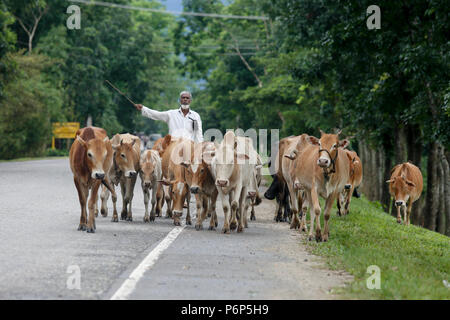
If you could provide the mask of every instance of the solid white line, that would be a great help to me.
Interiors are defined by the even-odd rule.
[[[113,295],[110,300],[126,300],[128,297],[134,290],[138,282],[143,275],[148,270],[153,266],[160,256],[170,245],[178,236],[182,232],[186,225],[182,225],[184,226],[176,227],[171,230],[167,236],[153,249],[130,275],[124,282],[120,288]]]

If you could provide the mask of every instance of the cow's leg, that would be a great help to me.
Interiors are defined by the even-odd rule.
[[[152,185],[151,189],[152,191],[152,197],[151,201],[152,207],[150,214],[150,221],[155,221],[155,209],[157,200],[156,196],[157,190],[156,186],[156,182],[153,182]]]
[[[397,221],[400,225],[402,221],[401,220],[401,206],[397,206]]]
[[[96,219],[98,216],[98,200],[99,196],[98,198],[98,192],[95,199],[94,207],[94,211]]]
[[[86,206],[87,198],[89,190],[88,187],[83,185],[74,177],[74,181],[78,194],[81,210],[80,221],[79,225],[78,230],[85,231],[86,229],[86,222],[87,218],[86,211]]]
[[[157,183],[157,187],[156,188],[154,187],[156,191],[156,212],[155,212],[157,217],[161,217],[162,215],[162,210],[164,202],[164,192],[161,183]]]
[[[306,232],[307,230],[306,218],[309,205],[310,202],[311,204],[311,201],[309,193],[305,192],[304,195],[305,201],[302,202],[302,207],[301,205],[302,211],[302,217],[300,226],[300,230]]]
[[[231,215],[230,226],[230,230],[235,230],[237,227],[237,217],[238,211],[240,207],[240,203],[241,193],[243,189],[243,186],[239,183],[236,187],[235,191],[232,193],[231,198]],[[241,218],[239,215],[239,219]]]
[[[280,194],[277,194],[276,197],[276,205],[275,210],[274,221],[277,222],[282,221],[282,210]]]
[[[247,212],[249,205],[249,203],[247,197],[247,188],[243,186],[239,199],[239,205],[238,210],[239,214],[238,227],[237,232],[243,232],[245,227],[246,227],[247,221]]]
[[[126,221],[132,221],[132,202],[134,194],[134,188],[137,180],[137,176],[133,176],[135,177],[130,178],[128,183],[127,194],[128,201],[129,205],[129,209],[128,209]]]
[[[167,208],[166,209],[166,214],[165,218],[172,218],[172,203],[171,198],[172,190],[172,186],[168,186],[167,188],[164,188],[164,196],[166,203]]]
[[[286,184],[285,184],[284,188],[282,204],[283,210],[284,210],[282,222],[291,222],[292,218],[292,211],[290,205],[290,193]]]
[[[115,191],[115,186],[113,183],[107,182],[110,187],[111,187],[112,191],[113,191],[111,195],[113,204],[113,216],[111,221],[114,222],[118,222],[117,202],[117,195]]]
[[[197,207],[197,218],[196,227],[195,225],[196,230],[200,230],[203,229],[203,222],[207,215],[208,211],[208,204],[209,200],[207,196],[205,195],[201,195],[200,197],[196,198],[196,202],[198,202]]]
[[[290,229],[298,229],[300,226],[300,222],[298,216],[299,209],[298,206],[298,197],[297,193],[298,191],[294,189],[294,185],[288,184],[288,188],[290,196],[291,202],[291,210],[292,216],[291,220]]]
[[[100,196],[101,202],[101,214],[103,217],[107,217],[108,213],[107,202],[109,198],[110,193],[106,186],[102,185],[102,191]]]
[[[354,185],[353,184],[350,190],[347,194],[346,200],[345,203],[345,208],[344,208],[346,216],[348,213],[349,215],[349,208],[351,201],[352,195],[355,188],[354,189]]]
[[[250,199],[245,199],[244,208],[244,227],[247,228],[248,228],[247,213],[248,208],[251,207],[252,207],[252,212],[254,212],[253,209],[253,201]],[[251,220],[253,219],[251,218],[250,218]]]
[[[217,188],[215,188],[210,199],[210,203],[209,206],[211,209],[210,213],[211,211],[210,225],[209,230],[216,230],[214,229],[218,226],[218,222],[216,210],[216,203],[218,195],[218,193]]]
[[[229,219],[230,209],[230,196],[229,194],[225,194],[221,191],[219,191],[219,195],[222,203],[224,215],[224,223],[222,231],[224,233],[229,233],[230,231]]]
[[[413,202],[411,198],[410,197],[407,209],[407,211],[405,207],[405,211],[407,212],[406,216],[406,220],[405,220],[406,225],[410,225],[410,216],[412,208],[412,204]]]
[[[342,193],[339,194],[339,195],[336,203],[338,211],[337,210],[337,215],[340,216],[342,215],[341,206],[341,201]]]
[[[126,193],[126,185],[127,185],[126,181],[123,180],[127,178],[122,178],[120,179],[120,183],[122,198],[122,203],[121,220],[127,219],[126,218],[127,214],[127,210]]]
[[[98,191],[101,183],[101,181],[96,181],[92,187],[91,192],[91,193],[88,204],[89,212],[89,216],[88,220],[87,229],[86,231],[89,233],[95,233],[96,226],[95,223],[95,203],[97,199],[98,195]]]
[[[328,240],[329,236],[329,226],[328,222],[330,217],[330,212],[333,204],[338,194],[334,193],[330,195],[329,196],[326,201],[324,211],[324,228],[322,236],[322,241],[326,242]]]
[[[310,191],[311,203],[312,204],[310,204],[313,209],[314,213],[314,218],[312,212],[310,212],[310,221],[311,219],[310,225],[309,240],[311,241],[313,237],[314,221],[316,224],[316,239],[317,241],[321,240],[320,216],[321,210],[317,192],[314,185],[312,185],[312,187]]]
[[[145,224],[145,222],[150,222],[150,219],[148,211],[148,205],[150,194],[148,188],[144,186],[144,183],[142,183],[142,188],[144,196],[144,200],[145,212],[143,220]]]
[[[187,210],[186,221],[186,225],[192,225],[190,213],[190,202],[191,194],[189,188],[189,186],[187,186],[188,190],[186,193],[185,198],[186,199],[182,201],[187,203]]]

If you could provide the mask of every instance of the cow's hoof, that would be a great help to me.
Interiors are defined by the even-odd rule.
[[[95,228],[87,228],[86,232],[87,230],[87,233],[95,233]]]
[[[98,217],[98,211],[99,213],[98,209],[95,209],[95,217]]]
[[[311,241],[313,240],[313,235],[310,234],[308,237],[308,240]]]
[[[198,231],[203,229],[203,225],[201,224],[196,224],[195,227],[196,230]]]
[[[132,217],[130,217],[132,216],[128,217],[127,216],[126,221],[131,221],[129,222],[133,221]]]
[[[231,222],[230,225],[230,230],[235,230],[237,227],[237,223],[235,222]]]
[[[320,234],[316,234],[315,238],[316,242],[321,242],[322,240],[322,235]]]
[[[101,209],[101,214],[103,217],[107,217],[108,213],[107,210],[103,209]]]
[[[150,220],[151,222],[155,221],[155,216],[153,215],[154,216],[150,216]]]
[[[211,217],[211,213],[208,213],[207,216],[209,219]]]
[[[240,224],[237,229],[237,233],[240,233],[244,231],[244,229]]]
[[[402,223],[401,220],[397,220],[397,223],[400,224]]]
[[[192,223],[189,219],[187,222],[186,220],[186,225],[192,225]]]
[[[81,224],[80,224],[77,230],[80,231],[86,231],[86,226]]]
[[[223,227],[222,232],[223,233],[225,234],[230,233],[230,228],[227,228]]]
[[[329,241],[328,240],[328,235],[323,235],[322,237],[322,241],[325,242]]]
[[[337,216],[339,216],[340,218],[341,214],[340,211],[338,211],[336,212]]]
[[[177,226],[181,226],[181,225],[180,221],[174,221],[174,225]]]
[[[143,221],[145,222],[143,223],[150,222],[150,220],[149,216],[144,216]]]
[[[217,227],[218,226],[218,222],[216,221],[215,223],[215,227]]]
[[[118,222],[119,221],[117,216],[113,216],[113,219],[112,217],[111,222]]]
[[[255,221],[256,219],[255,215],[252,215],[250,218],[250,220]]]
[[[210,225],[208,229],[209,230],[213,231],[216,230],[215,227]]]

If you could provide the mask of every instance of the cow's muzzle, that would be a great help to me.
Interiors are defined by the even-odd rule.
[[[137,172],[135,171],[129,171],[124,175],[128,178],[132,178],[136,176],[137,174]]]
[[[346,184],[344,188],[346,189],[344,190],[350,190],[351,188],[351,184]]]
[[[329,166],[330,164],[330,160],[326,158],[319,158],[317,162],[317,163],[320,167],[325,168]]]
[[[105,178],[105,174],[103,173],[95,173],[95,179],[103,180]]]
[[[395,205],[398,207],[399,206],[404,206],[405,204],[406,203],[402,200],[398,200],[400,201],[395,201]]]
[[[196,187],[191,187],[190,189],[191,193],[196,194],[200,193],[199,192],[199,187],[195,186]]]
[[[220,187],[226,187],[228,184],[228,180],[216,180],[216,185]]]

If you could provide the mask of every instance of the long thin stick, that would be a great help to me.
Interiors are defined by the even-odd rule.
[[[131,103],[134,105],[136,104],[127,96],[123,93],[110,82],[107,80],[104,81],[106,82],[113,88],[123,96]]]

